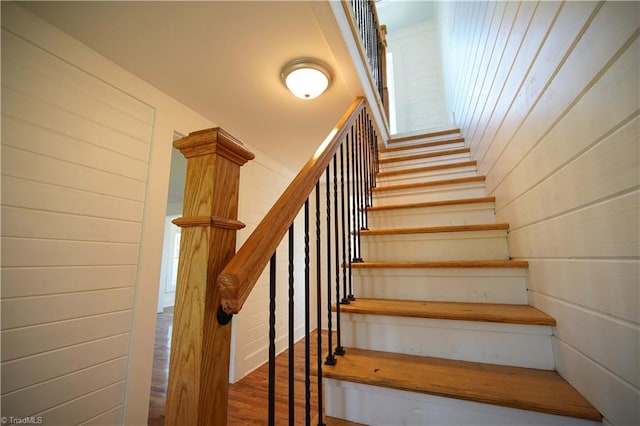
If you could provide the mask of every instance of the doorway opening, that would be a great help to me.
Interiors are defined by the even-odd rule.
[[[186,160],[179,150],[172,148],[170,173],[164,232],[162,261],[160,275],[157,308],[156,331],[154,349],[148,420],[148,425],[164,425],[164,417],[168,380],[173,318],[173,310],[175,299],[181,233],[180,228],[174,225],[171,221],[182,214],[186,173]],[[184,136],[174,131],[173,142]]]

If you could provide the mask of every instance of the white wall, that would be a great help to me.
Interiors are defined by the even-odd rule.
[[[408,133],[443,128],[448,124],[443,86],[438,28],[436,20],[430,20],[407,28],[391,31],[387,37],[387,51],[393,54],[393,86],[395,102],[396,124],[396,133]]]
[[[157,301],[173,134],[216,126],[211,122],[14,4],[2,2],[2,111],[3,115],[2,214],[2,416],[43,415],[45,424],[93,423],[143,425],[147,420]],[[291,175],[265,154],[253,150],[257,158],[242,168],[240,218],[250,225],[240,233],[239,244],[275,193]],[[243,342],[248,329],[240,326],[236,331],[236,341]],[[266,307],[256,303],[254,315],[261,316]],[[235,352],[237,357],[246,356],[246,347]],[[252,316],[248,309],[241,316]]]
[[[577,2],[443,2],[440,12],[447,94],[451,109],[478,163],[479,172],[486,175],[487,195],[495,195],[497,220],[510,223],[509,244],[512,257],[529,260],[529,303],[557,318],[554,341],[556,369],[601,411],[607,421],[614,425],[640,424],[639,315],[640,310],[639,177],[640,138],[639,125],[640,90],[639,41],[640,5],[636,2]]]

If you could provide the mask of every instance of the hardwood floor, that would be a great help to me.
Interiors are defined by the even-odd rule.
[[[169,307],[157,315],[155,342],[150,396],[148,426],[164,426],[164,410],[166,399],[169,365],[169,358],[172,328],[173,308]]]
[[[238,382],[229,386],[229,403],[228,426],[243,425],[267,425],[268,364],[265,364]],[[166,398],[172,325],[173,309],[169,308],[158,315],[156,331],[152,381],[148,423],[149,426],[164,426],[164,409]],[[288,424],[288,350],[276,357],[276,395],[275,408],[276,424]],[[294,362],[295,380],[295,424],[305,424],[304,347],[304,340],[300,340],[294,347],[295,358]],[[316,376],[311,376],[311,419],[317,415],[317,385]],[[315,350],[316,334],[312,331],[311,338],[311,354],[312,364],[315,364],[317,351]],[[322,343],[326,345],[326,335]]]

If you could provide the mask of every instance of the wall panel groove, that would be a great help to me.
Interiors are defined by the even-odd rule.
[[[107,171],[121,176],[143,181],[147,178],[148,168],[147,162],[128,155],[117,150],[113,150],[106,146],[96,145],[89,141],[78,139],[63,133],[56,132],[51,129],[2,115],[2,136],[5,141],[5,145],[46,156],[93,168],[98,170]]]

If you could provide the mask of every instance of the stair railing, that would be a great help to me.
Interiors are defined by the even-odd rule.
[[[386,26],[380,24],[374,0],[352,0],[342,3],[349,18],[352,28],[357,35],[356,39],[359,39],[361,52],[366,58],[374,85],[387,115],[389,117],[389,104],[387,83],[386,44]]]
[[[367,228],[367,207],[371,205],[378,155],[377,135],[363,98],[357,98],[324,141],[234,256],[216,279],[221,298],[217,317],[220,324],[227,324],[233,314],[238,313],[264,270],[269,263],[270,291],[269,314],[269,371],[268,424],[275,425],[275,315],[277,282],[276,269],[276,250],[288,232],[289,273],[287,283],[289,298],[289,378],[289,424],[294,424],[294,305],[294,220],[301,213],[304,217],[304,236],[305,386],[305,424],[310,425],[312,420],[310,344],[311,340],[311,240],[311,204],[314,210],[315,258],[315,288],[317,333],[316,341],[317,349],[316,365],[317,389],[314,409],[317,413],[317,425],[323,425],[322,384],[322,364],[335,364],[338,356],[344,354],[340,336],[340,305],[349,303],[354,299],[351,266],[353,262],[361,262],[359,231]],[[325,347],[321,330],[323,311],[327,314],[327,338]],[[326,289],[327,299],[323,301],[321,285]],[[334,328],[332,311],[335,311],[336,324]]]

